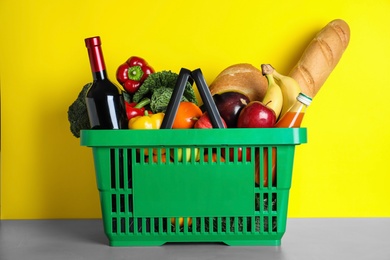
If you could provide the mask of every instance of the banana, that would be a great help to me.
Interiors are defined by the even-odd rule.
[[[287,112],[296,101],[297,96],[298,96],[301,91],[301,88],[298,83],[294,78],[287,76],[281,74],[276,71],[276,69],[272,68],[273,69],[272,73],[276,81],[281,89],[283,97],[283,104],[280,116],[280,118]]]
[[[277,83],[275,81],[273,74],[273,67],[268,64],[262,64],[261,66],[263,75],[267,78],[268,82],[268,87],[265,95],[262,101],[263,104],[270,108],[275,112],[276,118],[277,119],[278,119],[282,109],[283,103],[283,95],[281,89]]]

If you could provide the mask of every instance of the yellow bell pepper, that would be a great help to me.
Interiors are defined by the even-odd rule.
[[[128,125],[130,130],[131,129],[136,129],[140,130],[147,129],[160,129],[163,119],[165,114],[163,113],[149,114],[146,110],[144,116],[137,116],[130,119]],[[149,155],[149,151],[148,149],[144,149],[144,155],[147,156]],[[153,149],[153,154],[157,154],[157,149]],[[165,149],[162,149],[160,153],[165,154]]]
[[[129,120],[129,129],[160,129],[161,124],[163,120],[165,113],[148,114],[146,111],[144,116],[137,116]]]

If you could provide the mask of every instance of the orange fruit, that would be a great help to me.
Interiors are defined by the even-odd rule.
[[[186,101],[182,101],[179,105],[176,116],[173,123],[172,128],[175,129],[182,129],[193,128],[193,127],[196,122],[202,115],[203,114],[200,108],[194,103]]]

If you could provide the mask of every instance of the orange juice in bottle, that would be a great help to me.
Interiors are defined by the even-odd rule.
[[[312,98],[302,93],[298,94],[296,103],[281,117],[275,125],[275,127],[284,128],[296,128],[300,127],[302,120],[307,108],[310,104],[312,100]]]

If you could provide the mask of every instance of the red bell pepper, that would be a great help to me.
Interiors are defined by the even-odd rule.
[[[145,106],[149,104],[150,103],[150,99],[149,98],[145,98],[138,103],[134,102],[128,103],[130,102],[125,102],[126,108],[126,112],[128,120],[129,120],[134,117],[139,116],[143,116],[145,113]],[[148,114],[152,114],[152,112],[148,110]]]
[[[126,62],[119,66],[116,73],[116,77],[118,81],[128,93],[133,94],[135,93],[146,78],[152,73],[154,73],[154,69],[150,66],[148,64],[145,60],[141,58],[136,56],[131,56]]]

